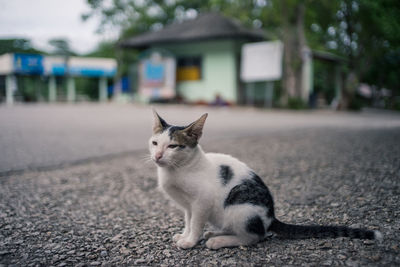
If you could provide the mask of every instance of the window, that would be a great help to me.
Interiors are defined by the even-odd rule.
[[[178,58],[177,63],[177,81],[192,81],[201,80],[202,76],[201,69],[202,61],[200,56],[193,56],[191,57],[184,57]]]

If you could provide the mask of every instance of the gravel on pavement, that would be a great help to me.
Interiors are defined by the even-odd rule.
[[[248,137],[214,140],[203,145],[204,151],[229,153],[250,165],[263,179],[274,196],[277,217],[284,222],[303,224],[339,224],[380,230],[384,236],[383,242],[343,238],[323,239],[288,240],[272,237],[253,246],[221,249],[216,251],[208,250],[202,242],[190,250],[181,250],[173,244],[171,237],[183,228],[183,217],[180,211],[160,193],[157,187],[156,170],[148,158],[145,150],[90,161],[57,169],[36,171],[32,170],[0,177],[0,266],[118,266],[122,265],[153,266],[260,266],[327,266],[334,265],[357,266],[400,266],[400,127],[380,129],[344,129],[326,128],[293,130]]]

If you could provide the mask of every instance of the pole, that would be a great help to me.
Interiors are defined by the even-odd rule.
[[[99,101],[101,102],[105,102],[107,99],[107,78],[105,77],[100,77],[99,82]]]
[[[246,84],[247,98],[247,105],[252,106],[254,105],[254,96],[255,84],[252,82],[250,82]]]
[[[15,75],[11,74],[6,76],[6,101],[7,105],[13,105],[14,101],[14,93],[17,89],[16,79]]]
[[[73,77],[69,76],[67,78],[67,101],[70,102],[75,102],[76,98],[75,82]]]
[[[341,69],[339,64],[336,64],[334,69],[335,73],[335,80],[334,84],[335,90],[335,97],[338,101],[339,103],[341,100],[341,96],[342,98],[341,91],[342,86],[341,81],[341,72],[340,74]]]
[[[49,79],[49,95],[48,93],[49,102],[56,102],[57,98],[57,91],[56,84],[56,80],[55,76],[50,76]]]
[[[265,94],[265,98],[264,107],[269,108],[273,107],[272,106],[273,95],[274,83],[273,81],[268,81],[267,83],[266,81]]]

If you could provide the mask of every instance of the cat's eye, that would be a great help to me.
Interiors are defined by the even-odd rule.
[[[155,146],[157,146],[158,143],[156,141],[152,141],[152,144]]]
[[[178,145],[174,144],[172,144],[167,147],[172,149],[178,147]]]

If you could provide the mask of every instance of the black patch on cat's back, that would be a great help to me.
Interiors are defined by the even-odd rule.
[[[248,219],[248,221],[246,223],[246,231],[252,234],[255,234],[259,236],[264,237],[265,235],[265,228],[263,222],[259,216],[255,216]]]
[[[250,204],[264,207],[268,209],[268,217],[274,217],[274,206],[272,197],[267,187],[258,175],[251,171],[249,179],[244,180],[241,184],[234,186],[229,193],[224,202],[224,208],[225,208],[231,205],[246,204]]]
[[[230,166],[224,165],[220,165],[219,170],[219,176],[223,185],[227,185],[233,177],[234,175],[233,171]]]

